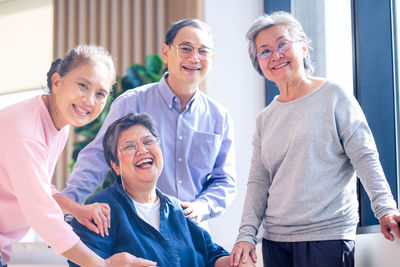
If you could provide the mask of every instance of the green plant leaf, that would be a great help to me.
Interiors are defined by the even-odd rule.
[[[126,91],[126,90],[138,87],[142,85],[143,85],[143,83],[137,73],[139,69],[144,69],[144,67],[140,65],[136,64],[133,64],[126,69],[126,74],[121,80],[121,84],[122,92]]]
[[[160,74],[160,72],[162,68],[162,63],[163,65],[161,58],[156,54],[151,54],[146,57],[145,64],[146,69],[150,72],[156,74]]]

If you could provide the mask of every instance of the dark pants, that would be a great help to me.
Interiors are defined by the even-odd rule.
[[[262,244],[263,262],[265,267],[354,267],[354,262],[355,242],[352,240],[338,240],[320,241],[298,242],[276,242],[263,239]]]

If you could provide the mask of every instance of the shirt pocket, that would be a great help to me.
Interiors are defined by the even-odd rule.
[[[200,173],[197,175],[203,176],[211,173],[221,146],[222,139],[222,135],[210,133],[202,132],[194,132],[191,147],[189,153],[189,159],[188,163],[191,169],[197,169]]]

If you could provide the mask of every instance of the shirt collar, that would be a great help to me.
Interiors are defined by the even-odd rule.
[[[169,73],[165,73],[159,82],[159,91],[161,96],[169,108],[173,108],[175,104],[175,99],[179,99],[174,93],[167,83],[167,80]],[[192,113],[197,104],[199,97],[200,92],[197,90],[190,101],[188,102],[187,107],[186,109],[191,113]]]
[[[165,73],[159,82],[159,91],[161,96],[170,109],[171,108],[172,108],[174,103],[174,99],[177,97],[175,95],[169,86],[166,80],[169,74],[170,73]]]
[[[122,184],[115,179],[113,186],[115,186],[117,190],[118,193],[122,195],[122,196],[129,204],[133,203],[130,198],[125,191],[122,186]],[[157,188],[156,187],[156,192],[160,199],[160,208],[163,209],[164,209],[167,204],[170,205],[172,205],[172,203],[168,197]],[[136,213],[136,210],[133,204],[133,208]]]

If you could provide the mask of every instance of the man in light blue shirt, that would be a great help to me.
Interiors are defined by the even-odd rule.
[[[149,84],[126,92],[113,101],[110,111],[97,136],[91,143],[80,152],[71,177],[62,193],[69,198],[81,203],[100,185],[109,169],[104,159],[102,144],[103,136],[108,126],[114,121],[130,112],[147,112],[156,123],[160,134],[161,142],[165,163],[164,169],[158,181],[157,186],[160,190],[181,200],[185,214],[198,222],[220,215],[232,201],[236,193],[236,183],[235,160],[233,140],[233,126],[231,118],[227,110],[199,90],[199,84],[206,77],[214,57],[212,37],[209,27],[204,23],[196,19],[187,19],[178,22],[171,26],[166,35],[166,41],[162,48],[162,59],[168,67],[168,71],[158,83]],[[54,197],[63,209],[75,215],[71,205],[66,202],[65,197]],[[93,221],[97,222],[93,215]]]

